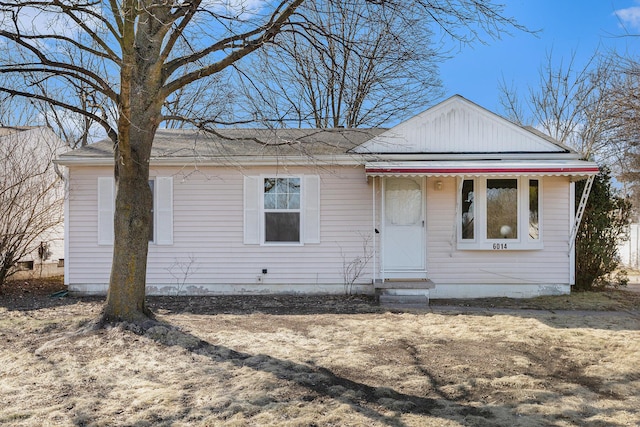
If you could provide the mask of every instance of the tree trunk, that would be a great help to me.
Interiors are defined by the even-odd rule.
[[[120,165],[116,179],[116,192],[114,228],[114,250],[108,295],[103,314],[103,320],[108,322],[121,321],[137,322],[148,317],[150,313],[145,304],[146,268],[147,263],[148,241],[151,217],[152,197],[148,182],[149,176],[148,163],[131,162],[127,167]]]
[[[145,303],[146,272],[150,225],[153,220],[152,215],[153,197],[148,183],[149,177],[149,160],[151,147],[158,120],[150,118],[148,114],[131,114],[141,119],[122,125],[117,149],[115,173],[116,191],[114,229],[114,250],[108,295],[102,316],[102,322],[112,323],[122,321],[137,323],[148,319],[152,315]]]
[[[146,272],[153,199],[149,184],[149,165],[153,139],[162,117],[161,110],[166,95],[160,93],[163,85],[162,61],[157,61],[161,54],[166,27],[163,23],[169,22],[170,8],[165,5],[154,10],[153,18],[136,8],[136,2],[128,1],[122,11],[125,17],[122,43],[122,59],[119,102],[118,135],[115,148],[115,170],[116,193],[114,227],[114,250],[108,294],[101,320],[108,323],[123,321],[140,324],[152,316],[145,303]]]
[[[151,202],[151,194],[148,182],[148,168],[138,167],[120,169],[120,174],[116,179],[116,212],[114,226],[115,240],[111,274],[108,294],[103,314],[103,320],[111,322],[120,320],[132,322],[136,322],[151,315],[145,304],[146,270]]]

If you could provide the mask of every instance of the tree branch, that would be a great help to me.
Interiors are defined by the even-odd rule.
[[[18,96],[31,99],[37,99],[82,115],[87,117],[101,125],[105,130],[110,139],[112,139],[115,143],[117,140],[117,133],[105,119],[94,114],[72,105],[52,98],[48,96],[35,94],[33,93],[20,91],[5,87],[0,86],[0,91],[7,93],[12,96]]]
[[[304,0],[294,0],[287,6],[288,0],[283,0],[272,14],[268,23],[248,32],[224,39],[199,52],[170,61],[164,68],[164,74],[166,79],[177,70],[183,66],[203,58],[213,52],[226,49],[237,49],[221,60],[195,71],[181,76],[165,85],[163,93],[166,97],[180,88],[196,80],[213,74],[222,70],[261,47],[265,43],[275,37]],[[259,35],[255,40],[249,38]]]

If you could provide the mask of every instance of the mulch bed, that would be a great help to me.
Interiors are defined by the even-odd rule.
[[[147,296],[147,304],[155,312],[160,314],[181,313],[206,314],[231,314],[254,313],[277,314],[342,314],[375,313],[389,311],[378,304],[375,296],[363,295],[245,295],[240,296],[227,295],[223,296]],[[543,297],[530,299],[492,298],[431,300],[431,305],[445,305],[455,307],[476,307],[526,309],[554,309],[577,310],[585,309],[604,310],[640,310],[640,293],[622,289],[620,290],[609,290],[599,293],[592,293],[594,301],[586,301],[587,293],[576,293],[569,296]],[[59,293],[67,289],[61,277],[27,279],[10,281],[0,288],[0,305],[9,309],[28,310],[72,304],[79,302],[104,302],[104,296],[82,297],[68,297]]]

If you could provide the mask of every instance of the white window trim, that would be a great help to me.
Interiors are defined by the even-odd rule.
[[[260,244],[263,246],[304,246],[304,225],[305,217],[303,203],[304,205],[305,180],[303,175],[276,175],[264,174],[260,176],[261,191],[260,194]],[[300,204],[298,209],[265,209],[264,204],[264,180],[268,178],[298,178],[300,182]],[[269,212],[299,212],[299,242],[277,242],[279,241],[269,242],[266,241],[266,234],[265,213]]]
[[[244,176],[244,244],[249,245],[272,246],[301,246],[320,243],[320,175],[291,174],[293,175],[268,174],[260,175],[250,176]],[[300,242],[265,242],[264,180],[265,178],[300,178]]]
[[[462,250],[489,250],[493,251],[516,250],[539,250],[544,248],[543,240],[543,178],[538,176],[508,176],[492,177],[460,177],[456,198],[457,198],[458,213],[455,218],[457,231],[457,249]],[[487,239],[486,234],[486,185],[488,179],[516,179],[518,183],[518,239]],[[461,217],[462,213],[462,194],[461,189],[463,180],[472,180],[474,184],[474,239],[462,239]],[[538,180],[538,225],[539,235],[538,239],[530,239],[529,234],[529,180]]]

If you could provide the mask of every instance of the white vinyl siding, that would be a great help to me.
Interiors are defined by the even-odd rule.
[[[156,286],[176,286],[176,282],[184,283],[183,289],[223,289],[227,286],[249,285],[267,288],[273,285],[309,286],[309,292],[326,292],[322,285],[331,285],[333,290],[343,291],[343,262],[363,256],[363,241],[373,236],[371,184],[364,178],[364,168],[344,167],[325,167],[320,174],[310,174],[308,168],[288,167],[288,176],[300,176],[309,191],[302,196],[309,212],[302,224],[304,245],[260,245],[259,237],[260,211],[253,215],[247,213],[245,202],[260,200],[260,179],[266,176],[275,176],[275,168],[265,166],[242,170],[232,167],[198,167],[201,173],[184,175],[184,169],[171,167],[151,168],[152,176],[180,176],[173,180],[173,245],[150,244],[147,274],[149,293],[153,293]],[[69,254],[70,284],[93,285],[107,285],[112,257],[112,246],[97,246],[97,216],[96,175],[108,175],[110,168],[72,167],[69,217],[70,249]],[[253,217],[255,222],[254,244],[245,244],[247,225]],[[371,283],[373,265],[369,264],[356,283]],[[269,270],[259,285],[256,278],[265,269]],[[190,265],[187,277],[180,271]],[[246,185],[256,178],[257,186]],[[282,288],[278,287],[270,290],[276,292]],[[251,188],[257,189],[250,197]]]
[[[453,97],[407,120],[356,148],[355,152],[386,153],[390,152],[417,153],[496,153],[521,152],[564,152],[562,148],[532,132],[470,102],[459,96]]]
[[[301,245],[259,245],[259,208],[255,218],[258,239],[255,244],[245,244],[248,217],[244,202],[261,198],[258,190],[248,198],[252,177],[274,176],[274,168],[265,166],[241,170],[231,167],[199,167],[199,174],[189,174],[180,168],[163,167],[151,170],[154,176],[182,176],[173,180],[173,245],[150,244],[147,275],[150,295],[165,285],[193,292],[253,292],[249,285],[262,290],[254,292],[280,292],[296,285],[300,291],[317,292],[329,291],[324,285],[334,285],[333,291],[343,292],[343,271],[345,263],[363,256],[364,246],[380,248],[380,234],[373,233],[375,228],[380,229],[379,219],[373,220],[373,180],[364,180],[364,169],[355,167],[326,167],[317,175],[309,174],[309,168],[288,167],[287,174],[315,179],[323,188],[318,193],[318,243]],[[511,251],[458,251],[455,222],[458,183],[456,178],[427,178],[426,229],[426,257],[428,277],[437,285],[467,285],[471,286],[569,283],[568,237],[570,226],[570,185],[568,177],[539,177],[542,188],[540,206],[544,229],[544,249]],[[70,285],[99,286],[106,291],[112,260],[112,246],[98,244],[98,196],[96,190],[96,175],[108,175],[111,168],[73,167],[70,172],[69,225],[68,279]],[[357,283],[370,284],[373,277],[373,262],[380,270],[380,261],[377,257],[367,265]],[[377,218],[381,215],[380,191],[375,202]],[[303,225],[305,242],[309,241],[308,222]],[[264,269],[269,270],[258,284],[257,277]],[[376,177],[376,190],[382,188]],[[188,266],[188,275],[181,273]],[[433,185],[440,180],[443,186]]]

